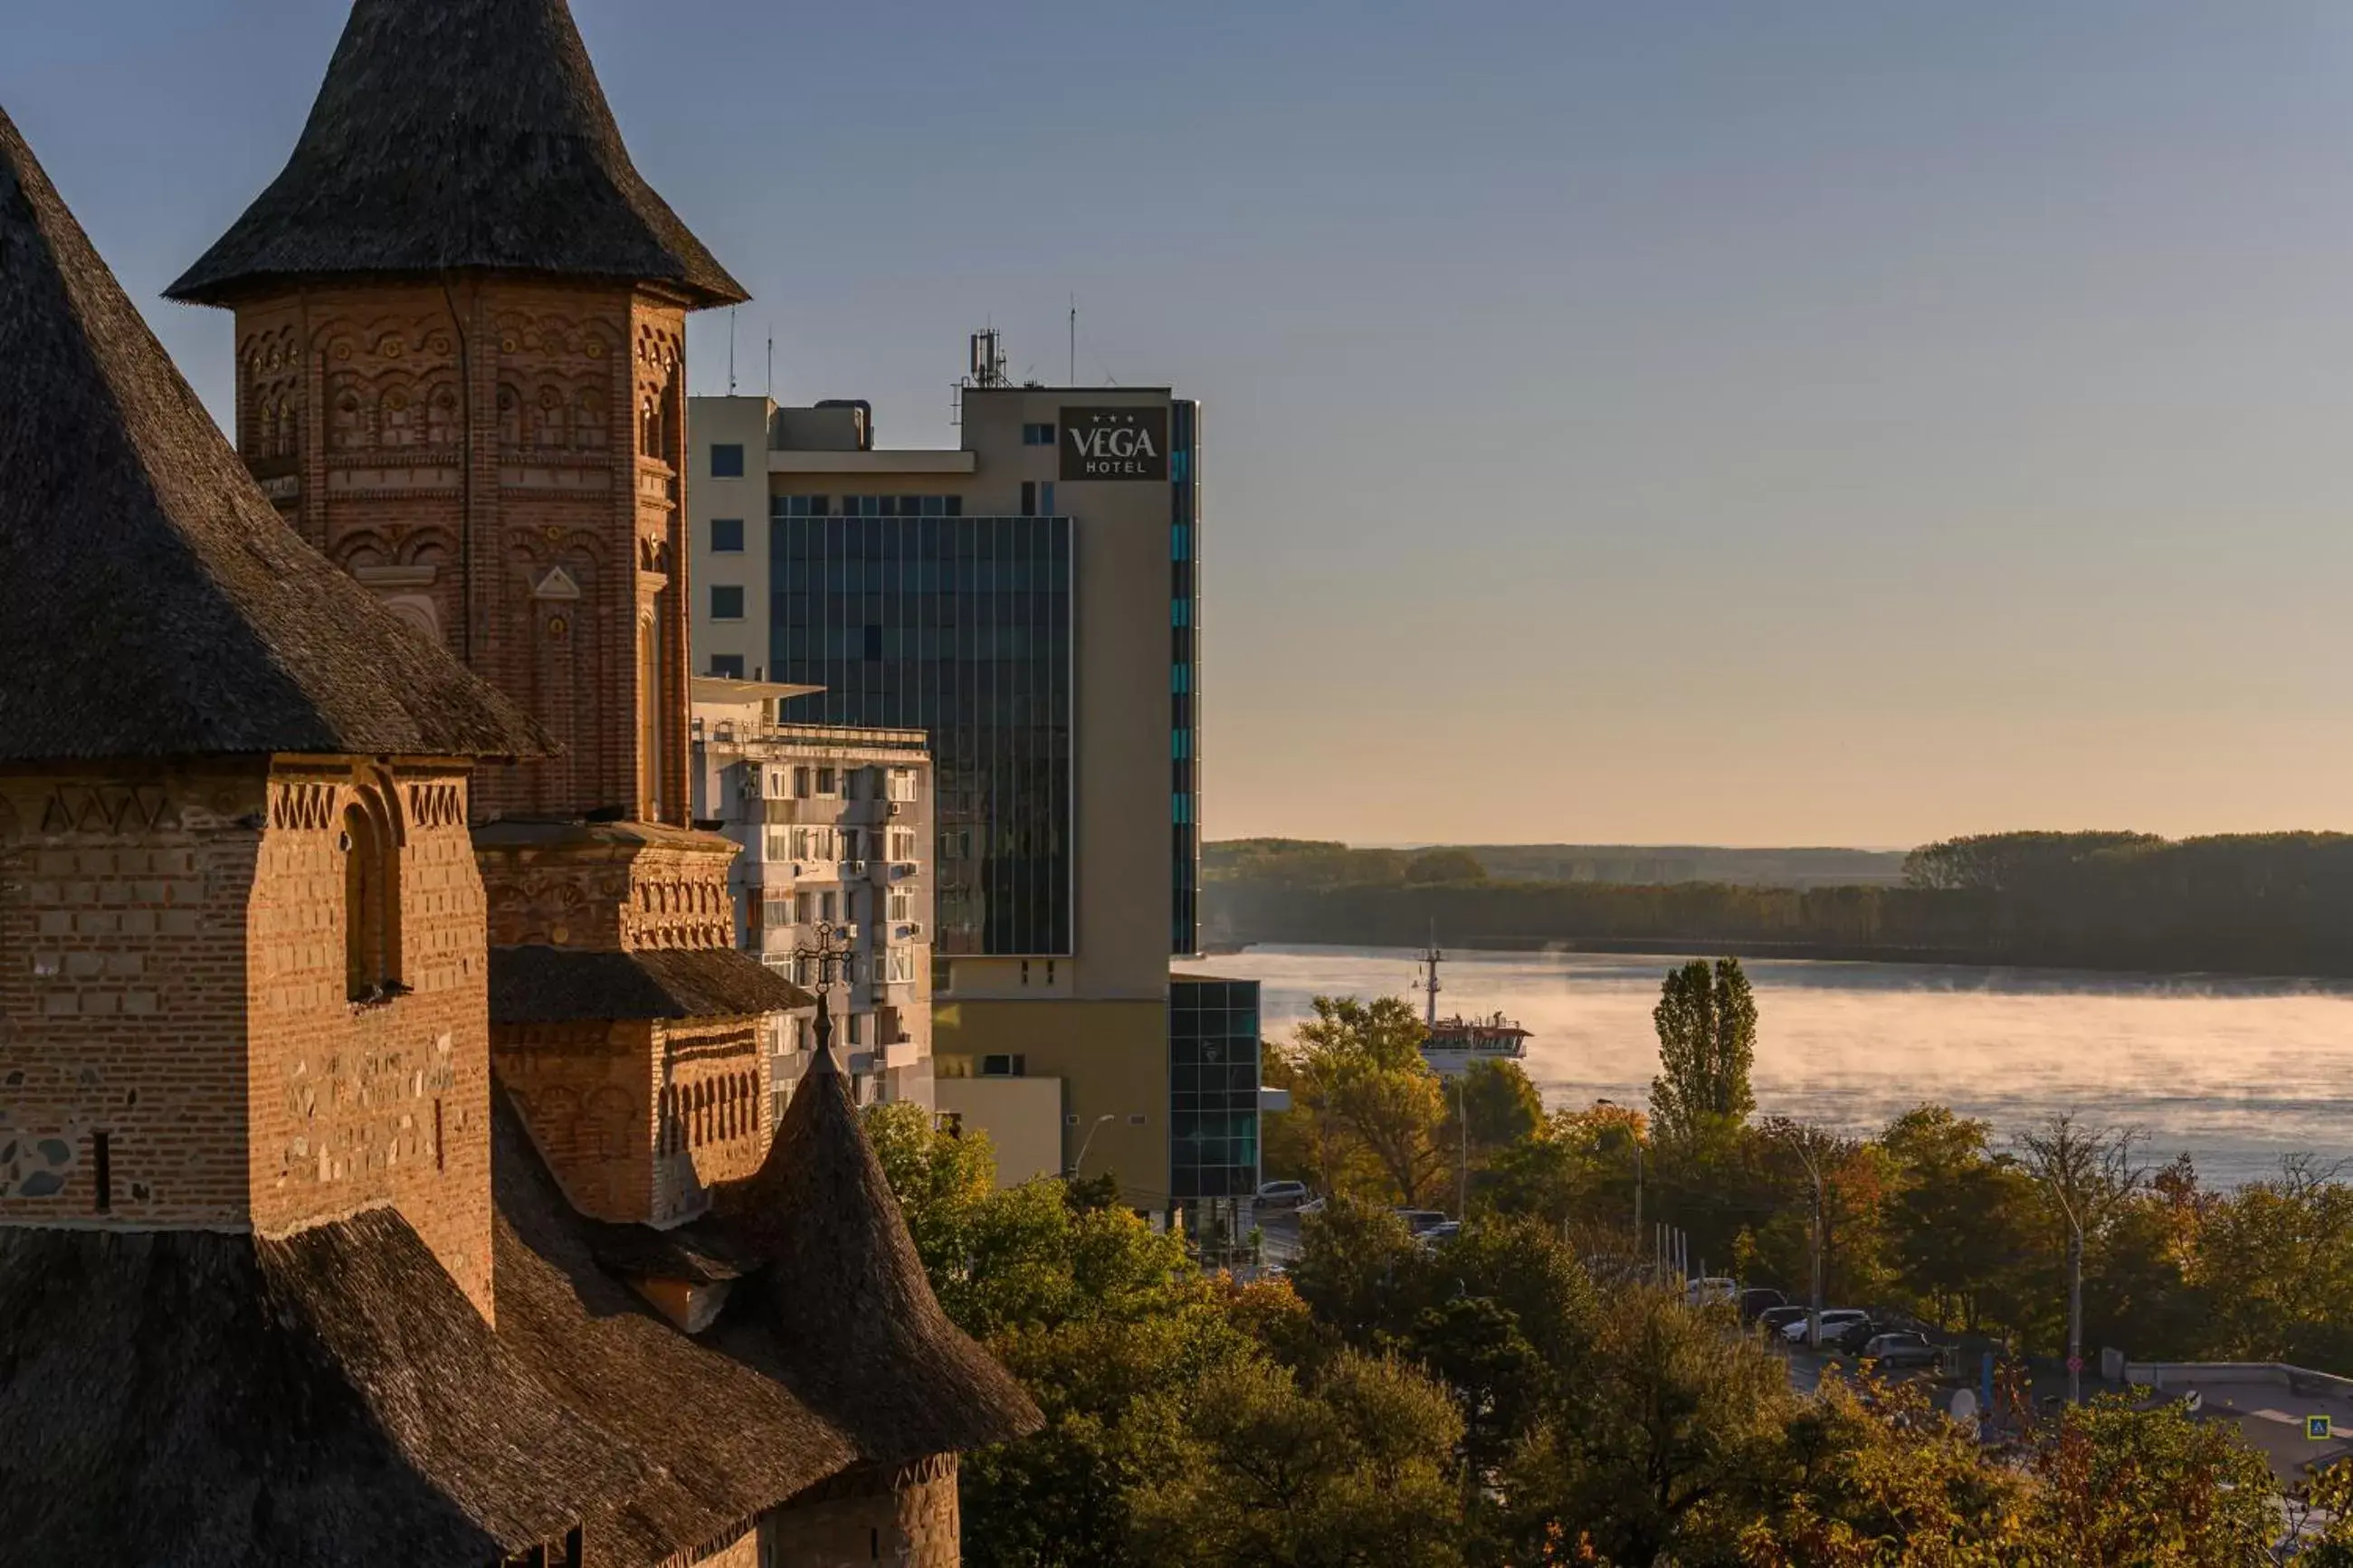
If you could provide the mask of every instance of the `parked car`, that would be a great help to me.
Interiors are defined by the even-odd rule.
[[[1749,1288],[1741,1290],[1738,1302],[1740,1315],[1744,1321],[1751,1321],[1758,1320],[1768,1310],[1787,1306],[1787,1299],[1781,1291],[1769,1288]]]
[[[1757,1322],[1768,1333],[1781,1333],[1791,1323],[1803,1324],[1810,1310],[1804,1306],[1783,1305],[1767,1308],[1757,1315]]]
[[[1441,1245],[1458,1238],[1461,1228],[1461,1222],[1448,1219],[1419,1232],[1416,1239],[1425,1247],[1433,1250]]]
[[[1918,1331],[1894,1331],[1873,1335],[1863,1345],[1860,1353],[1866,1359],[1874,1361],[1886,1367],[1934,1365],[1938,1356],[1938,1347]]]
[[[1898,1331],[1890,1325],[1881,1323],[1865,1316],[1859,1321],[1833,1327],[1826,1324],[1821,1338],[1822,1346],[1847,1355],[1861,1356],[1870,1341],[1883,1333]]]
[[[1831,1309],[1820,1312],[1820,1342],[1827,1346],[1832,1342],[1836,1335],[1857,1324],[1869,1323],[1868,1314],[1859,1310]],[[1782,1330],[1784,1339],[1794,1344],[1806,1344],[1810,1339],[1809,1324],[1806,1315],[1802,1315]]]
[[[1684,1296],[1687,1303],[1694,1306],[1705,1306],[1731,1303],[1737,1300],[1739,1288],[1736,1280],[1723,1277],[1704,1277],[1691,1279],[1685,1284]]]
[[[1405,1224],[1410,1235],[1419,1236],[1437,1226],[1447,1222],[1448,1217],[1442,1211],[1400,1207],[1393,1211]]]
[[[1293,1180],[1279,1180],[1264,1183],[1258,1187],[1255,1200],[1258,1206],[1271,1209],[1295,1208],[1306,1202],[1311,1194],[1305,1183]]]

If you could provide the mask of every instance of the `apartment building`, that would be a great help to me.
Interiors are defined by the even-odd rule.
[[[923,731],[936,765],[934,1042],[937,1106],[992,1132],[1008,1181],[1047,1163],[1116,1173],[1133,1207],[1165,1216],[1173,1193],[1170,957],[1198,947],[1199,406],[1167,389],[1011,387],[976,353],[978,384],[963,388],[955,449],[880,447],[870,408],[853,401],[790,409],[759,397],[691,400],[692,649],[698,671],[817,689],[782,700],[790,721]]]
[[[728,879],[741,946],[807,988],[817,984],[816,952],[828,939],[844,952],[831,1007],[854,1097],[860,1104],[902,1100],[932,1105],[933,766],[923,731],[779,722],[778,706],[815,693],[806,686],[699,677],[691,682],[692,800],[697,821],[742,845]],[[790,1014],[771,1043],[772,1121],[780,1121],[794,1084],[811,1059],[813,1008]]]

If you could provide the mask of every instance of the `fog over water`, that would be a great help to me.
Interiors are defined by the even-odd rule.
[[[2147,1129],[2153,1160],[2190,1152],[2209,1185],[2232,1185],[2276,1173],[2283,1155],[2306,1152],[2325,1162],[2353,1157],[2353,984],[2230,977],[2116,975],[2068,971],[1746,960],[1760,1014],[1754,1081],[1758,1108],[1864,1134],[1924,1100],[1992,1121],[1999,1140],[2059,1110]],[[1525,1066],[1551,1107],[1585,1105],[1600,1097],[1643,1105],[1657,1058],[1650,1015],[1672,956],[1466,952],[1451,956],[1442,972],[1441,1012],[1504,1012],[1535,1032]],[[1316,994],[1408,995],[1417,973],[1411,950],[1270,945],[1184,968],[1263,982],[1264,1034],[1285,1039]]]

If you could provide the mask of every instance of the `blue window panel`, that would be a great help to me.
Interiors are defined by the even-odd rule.
[[[712,585],[710,601],[712,619],[735,620],[744,618],[744,591],[740,585]]]
[[[713,518],[710,523],[710,548],[714,552],[741,552],[744,547],[744,520],[732,518]]]
[[[1178,761],[1188,760],[1191,754],[1191,732],[1185,729],[1172,730],[1172,759]]]
[[[1188,664],[1177,664],[1171,667],[1171,691],[1175,694],[1187,694],[1191,689],[1191,669]]]
[[[1172,806],[1174,820],[1181,824],[1190,824],[1193,803],[1188,794],[1176,793],[1172,795]]]
[[[1176,598],[1171,601],[1172,626],[1186,627],[1191,626],[1191,601],[1186,598]]]
[[[717,479],[739,479],[744,476],[744,447],[740,444],[714,444],[711,449],[711,477]]]
[[[1191,559],[1191,530],[1189,524],[1172,524],[1172,561],[1187,561]]]

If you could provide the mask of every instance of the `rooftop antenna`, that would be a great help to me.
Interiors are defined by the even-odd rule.
[[[1066,384],[1076,387],[1076,345],[1078,327],[1078,310],[1074,292],[1071,298],[1069,319],[1069,374]]]
[[[733,397],[737,391],[736,364],[736,329],[738,307],[731,305],[729,317],[730,339],[728,395]]]
[[[968,384],[982,388],[1002,387],[1008,384],[1006,356],[1003,352],[1000,333],[992,326],[971,334]]]
[[[769,327],[766,341],[766,397],[770,402],[774,402],[774,356],[775,342],[772,322]]]

